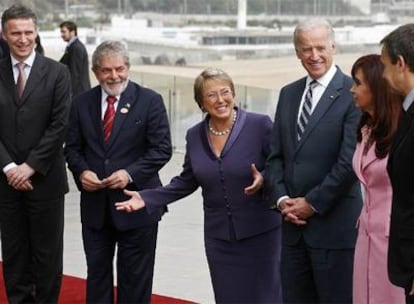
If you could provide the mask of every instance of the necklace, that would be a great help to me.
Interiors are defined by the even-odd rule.
[[[222,131],[218,131],[214,129],[211,125],[211,123],[209,120],[209,130],[212,135],[217,136],[223,136],[229,134],[232,129],[233,126],[235,122],[237,117],[237,113],[236,110],[233,110],[233,115],[231,125],[230,127]]]

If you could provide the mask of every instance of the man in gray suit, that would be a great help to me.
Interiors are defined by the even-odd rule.
[[[59,294],[62,275],[63,251],[64,195],[68,190],[65,162],[63,154],[63,142],[70,109],[70,77],[67,68],[63,65],[45,57],[34,51],[37,32],[37,19],[32,10],[20,5],[14,5],[4,11],[1,21],[4,37],[10,49],[10,55],[0,60],[0,167],[4,173],[0,175],[0,221],[3,267],[7,295],[9,303],[57,303]]]
[[[352,303],[352,276],[354,249],[356,234],[355,225],[362,205],[360,189],[352,168],[352,158],[356,142],[356,129],[360,115],[359,110],[354,106],[350,92],[353,81],[332,63],[335,50],[334,32],[330,24],[323,19],[308,19],[297,26],[294,33],[295,53],[309,75],[281,88],[271,141],[271,153],[267,162],[265,178],[271,203],[281,212],[285,219],[282,228],[282,258],[281,262],[282,292],[285,303]]]

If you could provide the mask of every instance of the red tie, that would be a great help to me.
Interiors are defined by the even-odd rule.
[[[108,144],[111,133],[112,128],[115,115],[115,111],[114,104],[116,101],[116,97],[114,96],[108,96],[107,99],[107,104],[108,102],[107,108],[105,112],[103,122],[104,140],[105,144]]]

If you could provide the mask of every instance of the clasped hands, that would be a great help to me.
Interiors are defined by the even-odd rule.
[[[104,188],[115,189],[124,189],[130,182],[128,173],[123,169],[114,172],[109,176],[103,179],[99,179],[95,172],[88,170],[83,171],[80,177],[80,179],[83,189],[90,192],[99,190]]]
[[[313,215],[315,211],[313,210],[311,206],[304,197],[298,197],[296,198],[287,198],[282,200],[279,205],[279,208],[285,220],[290,222],[296,225],[301,226],[305,225],[307,223],[307,219]]]
[[[33,190],[33,186],[31,180],[30,181],[31,176],[35,173],[35,170],[25,163],[16,166],[10,169],[5,173],[7,178],[8,184],[15,189],[19,191],[29,191]]]

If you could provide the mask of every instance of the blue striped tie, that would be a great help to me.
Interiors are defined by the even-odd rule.
[[[317,80],[312,80],[309,85],[308,89],[306,93],[300,116],[298,121],[297,130],[297,136],[298,140],[300,140],[303,133],[310,117],[312,108],[312,91],[318,84]]]

